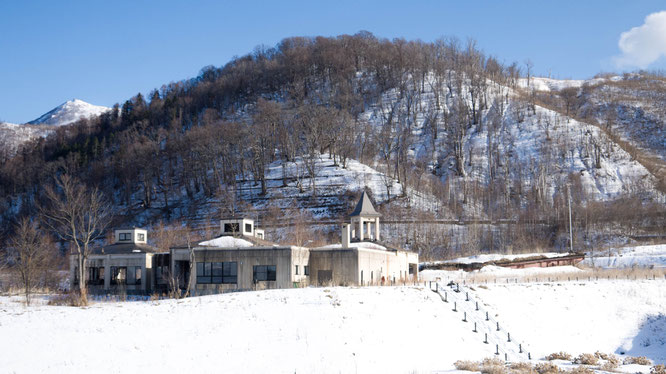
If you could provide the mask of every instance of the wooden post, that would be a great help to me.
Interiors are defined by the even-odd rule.
[[[500,331],[499,323],[497,321],[496,323],[496,327],[497,331]]]
[[[464,312],[464,317],[462,321],[465,322],[467,322],[466,317],[466,312]]]
[[[522,348],[522,344],[519,344],[519,353],[523,353]]]
[[[477,324],[478,323],[474,322],[474,328],[473,332],[475,332],[476,334],[477,330]]]
[[[486,314],[486,321],[489,321],[489,315],[487,311]]]
[[[478,300],[476,303],[476,311],[479,311]]]
[[[511,340],[510,333],[507,333],[508,339],[508,340],[506,341],[511,342]]]
[[[456,312],[457,312],[456,305],[457,307],[456,302],[454,302],[454,306],[453,311]]]
[[[496,346],[496,350],[495,354],[498,355],[499,355],[499,348],[497,343]]]
[[[485,333],[484,343],[487,344],[488,344],[487,333]]]

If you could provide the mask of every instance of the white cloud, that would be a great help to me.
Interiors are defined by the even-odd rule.
[[[666,11],[663,11],[650,14],[646,17],[643,25],[631,29],[622,33],[618,42],[622,54],[614,58],[615,65],[619,68],[635,67],[642,68],[646,68],[661,57],[666,55]]]

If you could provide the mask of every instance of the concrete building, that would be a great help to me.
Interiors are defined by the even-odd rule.
[[[153,258],[159,251],[155,248],[147,244],[147,231],[139,228],[122,228],[114,230],[114,243],[92,252],[87,261],[86,281],[89,293],[114,293],[143,294],[152,292],[154,287],[153,272]],[[72,287],[78,286],[77,255],[70,255],[70,278],[72,282]]]
[[[341,242],[317,248],[309,248],[287,245],[281,245],[265,240],[263,230],[256,228],[253,220],[246,218],[228,218],[220,221],[220,234],[215,238],[188,245],[174,247],[162,253],[146,244],[147,234],[145,230],[135,228],[116,230],[114,243],[88,258],[90,292],[114,292],[123,290],[136,293],[164,292],[170,287],[177,287],[185,291],[189,283],[191,294],[196,295],[247,290],[301,287],[312,285],[361,285],[396,284],[402,281],[410,281],[418,278],[418,253],[393,248],[380,242],[380,216],[367,193],[363,192],[354,210],[349,216],[349,222],[341,225]],[[76,268],[76,257],[72,256],[70,269],[73,273]]]

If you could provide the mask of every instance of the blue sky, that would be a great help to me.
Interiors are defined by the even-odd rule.
[[[664,51],[657,49],[657,61],[651,62],[654,56],[635,56],[638,48],[654,50],[649,43],[655,43],[648,33],[661,32],[659,19],[627,36],[623,57],[618,43],[622,33],[644,24],[646,16],[666,9],[663,1],[484,1],[254,1],[36,1],[2,0],[0,4],[0,120],[17,123],[29,121],[69,99],[78,98],[94,104],[110,106],[123,101],[139,92],[145,93],[166,83],[196,76],[204,65],[224,65],[230,58],[251,52],[256,45],[275,46],[283,37],[350,34],[366,29],[379,37],[417,39],[432,41],[442,36],[473,37],[483,51],[507,63],[533,61],[535,74],[559,78],[588,78],[599,72],[631,70],[641,67],[665,69]]]

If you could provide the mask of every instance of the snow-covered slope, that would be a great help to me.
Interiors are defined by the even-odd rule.
[[[0,347],[3,371],[12,372],[117,373],[126,371],[149,373],[187,371],[194,367],[200,372],[289,373],[396,373],[450,371],[457,360],[478,360],[495,356],[495,344],[483,344],[484,332],[488,331],[488,338],[503,338],[501,347],[518,342],[537,360],[552,352],[566,351],[572,354],[602,352],[647,357],[658,363],[666,363],[666,322],[662,313],[666,308],[666,280],[569,282],[562,284],[501,284],[465,289],[472,301],[465,301],[464,293],[450,292],[448,304],[435,293],[422,287],[309,288],[236,293],[176,300],[133,302],[100,302],[86,308],[41,305],[27,308],[19,303],[19,298],[0,297]],[[490,312],[491,326],[484,323],[486,310]],[[504,344],[508,330],[514,342]],[[473,332],[473,321],[479,321],[478,332]],[[641,367],[629,372],[649,371],[649,367]],[[494,321],[500,322],[501,331],[496,333]],[[479,301],[480,311],[475,311],[475,301]],[[454,298],[457,302],[457,311],[452,310]]]
[[[56,126],[61,126],[69,124],[83,118],[87,118],[97,116],[109,110],[107,107],[93,105],[78,99],[73,99],[60,105],[36,119],[27,123],[30,124],[42,124]]]
[[[55,127],[68,125],[81,119],[97,116],[109,110],[107,107],[93,105],[78,99],[73,99],[62,104],[34,120],[22,125],[0,122],[0,149],[3,155],[7,157],[14,155],[23,144],[39,137],[46,137],[54,131]]]

